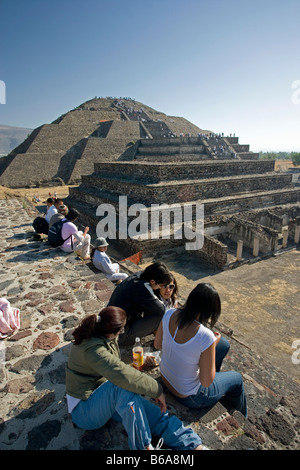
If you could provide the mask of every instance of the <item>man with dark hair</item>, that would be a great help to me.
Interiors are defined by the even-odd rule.
[[[141,338],[154,332],[157,328],[165,312],[165,307],[162,301],[158,299],[154,292],[162,286],[171,283],[172,277],[168,269],[163,263],[158,262],[147,266],[145,270],[131,275],[115,288],[108,303],[108,306],[116,306],[122,308],[127,313],[127,323],[125,329],[125,333],[120,336],[119,341],[119,345],[133,345],[136,337]]]
[[[55,201],[53,198],[49,197],[46,202],[47,206],[47,210],[45,216],[45,218],[48,224],[49,224],[50,220],[53,215],[57,213],[57,209],[55,205]]]

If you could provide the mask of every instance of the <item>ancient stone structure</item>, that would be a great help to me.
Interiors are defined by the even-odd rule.
[[[91,263],[83,262],[74,254],[67,254],[41,241],[34,240],[31,223],[38,213],[30,204],[24,209],[21,200],[15,199],[0,200],[1,229],[0,278],[1,295],[9,300],[12,306],[20,309],[21,328],[0,342],[0,390],[1,404],[0,427],[0,451],[2,456],[7,452],[27,451],[42,450],[52,451],[57,450],[98,450],[97,460],[107,465],[107,455],[129,451],[127,436],[121,423],[111,420],[100,429],[84,430],[73,427],[71,418],[67,410],[65,382],[65,368],[73,338],[72,333],[82,318],[106,306],[114,286],[103,274],[93,269]],[[260,327],[260,334],[251,329],[253,302],[251,295],[244,305],[236,325],[232,328],[218,321],[217,330],[230,341],[230,353],[223,363],[222,370],[236,370],[242,374],[248,403],[249,418],[245,419],[238,411],[230,410],[223,401],[205,410],[194,410],[184,407],[164,388],[169,415],[177,416],[198,433],[206,446],[213,450],[300,450],[299,414],[300,410],[300,391],[298,365],[293,365],[290,359],[290,339],[297,331],[296,315],[299,297],[295,275],[300,269],[300,257],[289,252],[284,257],[277,257],[275,272],[283,274],[279,282],[288,287],[280,298],[274,297],[274,287],[268,278],[269,266],[264,266],[261,271],[254,265],[249,267],[250,277],[255,278],[252,291],[256,293],[261,281],[264,297],[271,299],[273,312],[279,309],[266,328],[262,328],[261,314],[268,318],[269,303],[256,312],[256,320]],[[234,272],[220,273],[223,283],[225,273],[229,283],[236,284],[237,290],[243,288],[249,279],[241,266],[241,274],[234,276]],[[133,361],[131,348],[121,348],[122,359],[129,364]],[[240,304],[236,299],[225,296],[231,310],[235,311]],[[144,347],[153,350],[153,334],[143,340]],[[161,381],[158,367],[144,372]],[[280,354],[274,353],[278,327],[280,330]],[[251,340],[241,337],[239,331],[241,327],[249,332]],[[287,264],[292,267],[288,275]],[[262,344],[257,349],[257,340]],[[291,286],[295,289],[291,296]],[[169,450],[164,455],[171,455]]]
[[[35,186],[54,184],[82,184],[71,190],[69,203],[79,208],[91,225],[96,226],[99,221],[96,211],[99,205],[110,203],[119,219],[120,198],[126,197],[127,205],[142,204],[149,223],[140,236],[126,237],[116,226],[116,236],[129,254],[142,250],[145,254],[185,245],[186,239],[175,235],[177,227],[174,223],[175,214],[170,213],[171,236],[164,232],[167,228],[162,219],[160,224],[161,236],[153,236],[150,217],[153,213],[153,205],[159,206],[163,204],[179,206],[182,210],[189,205],[193,214],[199,205],[203,203],[205,220],[202,247],[196,254],[221,268],[262,256],[267,256],[280,249],[299,242],[299,211],[300,189],[292,174],[274,171],[274,161],[259,161],[258,154],[250,151],[249,145],[241,144],[236,136],[217,135],[209,131],[200,129],[183,118],[168,116],[131,99],[96,98],[82,104],[59,118],[51,124],[39,127],[19,146],[0,162],[0,184],[11,187]],[[133,219],[129,217],[126,223],[128,227]],[[156,216],[161,217],[157,208]]]
[[[116,225],[121,217],[124,221],[124,212],[131,205],[142,205],[147,224],[140,236],[124,236],[124,222],[120,223],[115,233],[108,233],[108,237],[119,238],[118,245],[126,246],[131,253],[141,250],[145,254],[183,246],[187,242],[187,237],[176,238],[175,220],[179,220],[170,208],[174,206],[183,210],[188,204],[193,214],[191,218],[196,219],[196,207],[200,204],[204,204],[204,220],[203,247],[194,254],[221,268],[252,258],[270,255],[277,250],[299,241],[300,189],[292,182],[292,174],[274,171],[274,161],[259,161],[257,154],[249,152],[249,146],[240,145],[237,138],[226,138],[201,134],[196,137],[178,137],[159,139],[141,139],[131,148],[120,156],[119,161],[107,163],[95,163],[93,174],[83,175],[81,185],[70,190],[70,202],[78,207],[92,226],[96,226],[103,214],[97,213],[97,207],[113,207],[116,215]],[[171,226],[171,231],[166,234],[162,215],[160,221],[160,236],[153,236],[152,218],[154,210],[159,211],[164,204],[169,206],[170,217],[164,222]],[[128,228],[134,218],[133,214],[125,220]]]
[[[43,125],[35,129],[22,144],[17,147],[6,157],[1,159],[0,166],[0,184],[6,186],[15,188],[19,187],[55,184],[75,184],[81,181],[81,175],[93,173],[94,162],[113,161],[117,159],[125,152],[129,150],[138,139],[145,138],[162,138],[177,135],[181,133],[197,136],[202,130],[185,119],[178,117],[171,117],[164,114],[131,99],[95,98],[80,105],[71,111],[63,115],[50,124]]]

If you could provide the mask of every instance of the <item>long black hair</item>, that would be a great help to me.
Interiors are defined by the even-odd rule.
[[[70,208],[67,215],[66,216],[67,220],[72,221],[73,221],[79,217],[80,215],[79,211],[75,208]]]
[[[205,326],[210,318],[211,327],[213,327],[217,321],[221,313],[221,303],[219,295],[215,288],[210,283],[199,283],[190,293],[185,304],[182,309],[178,309],[178,327],[180,329],[192,323],[196,319]],[[200,313],[200,318],[198,318]]]
[[[167,285],[173,283],[175,286],[173,290],[170,298],[172,302],[173,306],[174,305],[177,299],[178,291],[178,285],[176,280],[173,274],[171,273],[170,272],[171,281],[170,281],[164,285]],[[154,292],[159,299],[163,298],[162,297],[162,295],[160,293],[160,289],[156,289]]]
[[[154,280],[157,284],[167,284],[171,282],[172,281],[172,277],[167,267],[164,263],[160,262],[156,262],[147,266],[141,275],[140,278],[146,281]]]

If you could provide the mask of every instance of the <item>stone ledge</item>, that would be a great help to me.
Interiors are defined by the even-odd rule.
[[[127,437],[121,424],[110,421],[101,429],[94,431],[86,431],[74,428],[67,412],[65,397],[64,370],[72,339],[71,333],[80,318],[98,305],[99,309],[106,305],[106,300],[100,300],[97,294],[107,296],[114,286],[100,274],[92,271],[89,266],[74,255],[65,255],[58,250],[47,247],[45,243],[31,240],[33,214],[23,210],[20,201],[0,201],[0,212],[5,230],[0,259],[0,281],[2,285],[2,295],[7,297],[14,306],[19,306],[21,313],[21,329],[0,343],[2,349],[7,355],[0,365],[1,395],[0,450],[81,450],[95,449],[104,451],[128,449]],[[243,375],[249,406],[249,419],[245,420],[238,412],[232,412],[222,401],[209,410],[193,411],[180,405],[167,393],[168,410],[181,418],[186,426],[190,426],[202,437],[204,444],[214,450],[237,449],[299,449],[299,388],[283,373],[259,357],[250,348],[239,342],[225,325],[220,325],[223,334],[231,334],[231,348],[230,355],[224,364],[224,370],[239,370]],[[34,349],[34,342],[45,335],[54,341],[46,344],[50,349]],[[63,302],[71,302],[74,308],[73,312],[62,312],[60,307]],[[50,321],[43,332],[39,326],[46,320]],[[123,354],[130,362],[130,351],[124,350]],[[27,305],[33,300],[42,300],[38,305]],[[69,300],[61,300],[64,293]],[[150,345],[154,338],[146,338]],[[151,374],[156,377],[157,371],[152,370]]]

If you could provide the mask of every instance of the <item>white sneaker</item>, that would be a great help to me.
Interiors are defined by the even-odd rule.
[[[164,439],[162,438],[160,438],[155,448],[153,447],[151,443],[146,447],[146,450],[157,450],[161,449],[162,446],[164,442]]]

